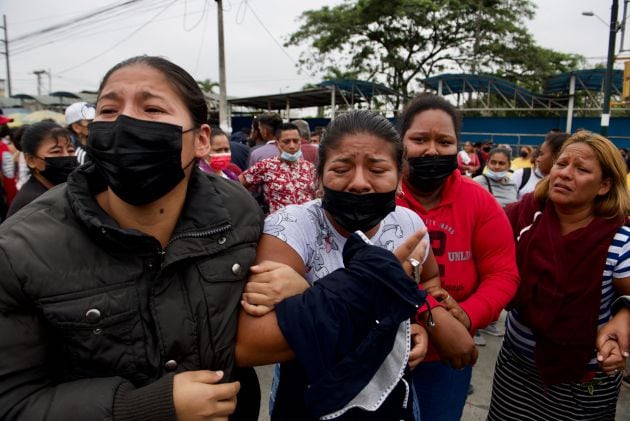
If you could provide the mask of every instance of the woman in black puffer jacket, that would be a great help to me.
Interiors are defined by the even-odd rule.
[[[87,148],[93,162],[76,170],[66,184],[50,190],[0,226],[0,420],[188,420],[195,412],[224,418],[233,411],[239,386],[233,375],[236,326],[240,296],[261,230],[262,216],[251,196],[238,184],[200,172],[194,162],[208,153],[210,127],[206,124],[207,104],[195,81],[184,70],[162,58],[142,56],[123,61],[108,72],[101,85]]]

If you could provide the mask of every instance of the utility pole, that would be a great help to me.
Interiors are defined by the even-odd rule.
[[[46,71],[44,70],[37,70],[33,72],[36,75],[37,79],[37,95],[40,96],[42,95],[42,82],[41,78],[42,74],[46,74]]]
[[[219,85],[220,90],[219,107],[219,116],[220,126],[223,130],[227,131],[231,125],[228,119],[227,94],[225,64],[224,40],[223,15],[222,0],[215,0],[217,4],[218,28],[218,34],[219,66]]]
[[[615,48],[616,36],[619,28],[617,23],[618,9],[618,0],[613,0],[612,3],[609,36],[607,63],[604,85],[604,95],[600,127],[600,134],[607,137],[610,118],[610,102],[612,86],[613,68],[615,56],[614,52]]]
[[[3,15],[3,24],[2,28],[4,33],[4,40],[3,38],[4,46],[4,52],[1,53],[5,55],[6,64],[7,82],[7,89],[8,97],[11,97],[12,93],[11,83],[10,68],[9,52],[8,31],[7,26],[6,15]]]

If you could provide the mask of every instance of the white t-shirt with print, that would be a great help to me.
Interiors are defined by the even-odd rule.
[[[346,238],[339,234],[327,218],[324,211],[321,207],[321,199],[317,199],[298,205],[290,205],[266,216],[263,233],[271,235],[287,243],[304,261],[306,273],[305,278],[311,284],[335,270],[344,267],[342,253]],[[385,217],[375,235],[370,239],[374,245],[393,251],[410,235],[425,225],[416,213],[406,208],[397,206],[395,210]],[[425,254],[422,260],[425,261],[428,255],[430,243],[428,233],[424,239],[427,245]]]

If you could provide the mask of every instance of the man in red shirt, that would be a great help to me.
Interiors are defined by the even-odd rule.
[[[315,198],[315,166],[302,158],[301,145],[301,140],[298,129],[294,124],[284,123],[276,132],[278,156],[258,161],[239,176],[239,181],[247,188],[258,185],[262,185],[264,199],[269,208],[270,213],[278,209],[291,204],[300,204]]]

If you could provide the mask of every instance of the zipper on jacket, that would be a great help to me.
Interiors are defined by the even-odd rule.
[[[169,241],[164,247],[159,250],[161,266],[164,262],[167,251],[169,247],[174,241],[185,238],[201,238],[210,236],[222,233],[227,231],[231,229],[231,224],[227,224],[222,226],[208,230],[199,232],[182,233],[173,237]]]

